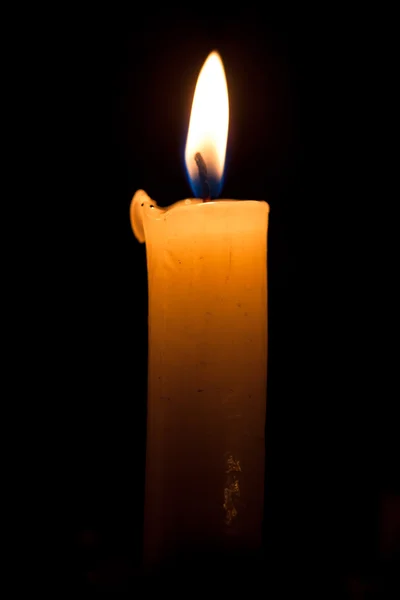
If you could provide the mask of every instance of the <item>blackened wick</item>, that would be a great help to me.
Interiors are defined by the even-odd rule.
[[[202,192],[202,199],[205,201],[210,199],[210,190],[208,180],[207,166],[200,152],[197,152],[194,157],[198,168],[199,176],[201,184]]]

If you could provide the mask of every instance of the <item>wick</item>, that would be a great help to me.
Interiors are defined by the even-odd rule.
[[[199,174],[200,179],[203,192],[202,195],[202,199],[206,202],[211,200],[209,187],[208,180],[207,166],[200,152],[197,152],[194,157],[198,168]]]

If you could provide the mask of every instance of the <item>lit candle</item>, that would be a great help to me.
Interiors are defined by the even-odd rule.
[[[165,209],[161,208],[141,189],[134,195],[131,206],[131,223],[137,239],[146,243],[149,296],[148,416],[147,431],[144,550],[145,563],[153,564],[199,552],[253,551],[260,547],[263,516],[267,346],[267,236],[269,207],[265,201],[210,200],[219,194],[224,168],[229,116],[227,85],[222,60],[214,51],[207,59],[199,76],[194,97],[185,154],[186,166],[193,189],[200,198],[183,200]]]

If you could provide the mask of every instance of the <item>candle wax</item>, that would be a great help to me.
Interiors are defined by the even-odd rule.
[[[144,542],[145,562],[152,564],[198,550],[222,552],[225,548],[254,549],[260,545],[263,513],[267,356],[267,237],[269,205],[262,201],[219,200],[205,203],[196,199],[183,200],[166,209],[160,208],[140,189],[131,202],[131,219],[133,230],[139,241],[146,243],[149,298],[148,316],[149,338],[148,374],[148,400]]]

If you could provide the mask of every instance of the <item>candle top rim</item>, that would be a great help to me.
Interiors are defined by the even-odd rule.
[[[142,190],[138,190],[133,197],[132,202],[143,207],[155,208],[163,212],[163,214],[179,207],[192,206],[198,206],[200,205],[206,207],[224,204],[232,203],[232,205],[236,205],[239,203],[247,203],[264,205],[269,213],[270,210],[270,205],[264,200],[248,199],[243,200],[241,199],[231,199],[229,198],[215,199],[204,201],[200,198],[196,198],[192,197],[179,200],[172,204],[165,207],[161,207]]]
[[[210,211],[213,213],[221,215],[220,210],[225,211],[231,209],[235,212],[239,207],[243,208],[244,204],[248,205],[249,209],[253,211],[257,207],[261,214],[269,215],[270,209],[268,203],[264,200],[245,200],[223,199],[212,200],[205,202],[201,199],[195,198],[187,198],[176,202],[166,207],[161,207],[142,190],[138,190],[135,194],[131,202],[130,212],[132,229],[135,235],[140,242],[145,242],[145,235],[143,225],[143,218],[157,221],[169,219],[183,212],[195,210],[192,206],[201,211]]]

